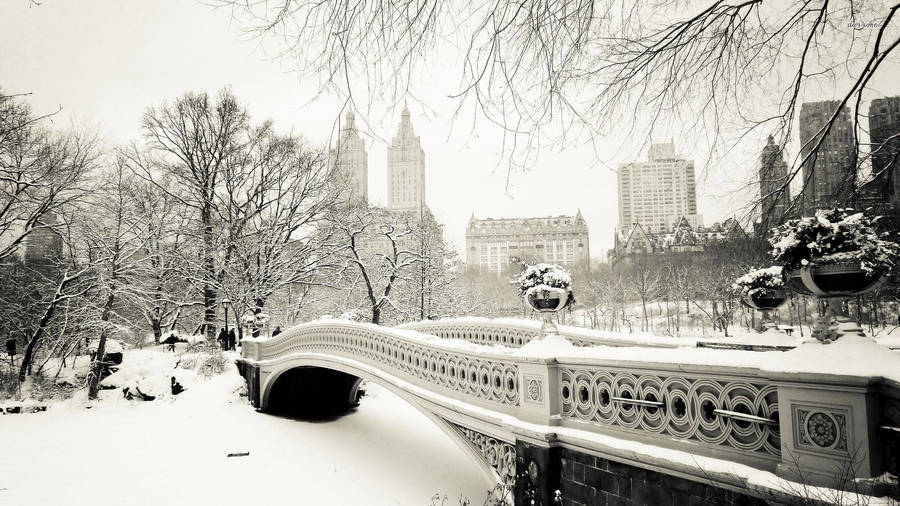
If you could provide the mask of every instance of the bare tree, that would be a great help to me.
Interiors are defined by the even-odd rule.
[[[825,89],[834,89],[835,110],[799,156],[779,193],[784,193],[807,160],[813,160],[845,106],[850,107],[857,141],[858,163],[864,163],[868,154],[897,148],[888,141],[860,150],[865,114],[861,105],[876,92],[874,78],[896,69],[897,13],[900,5],[892,1],[856,2],[805,0],[781,4],[756,0],[656,1],[652,2],[567,0],[555,2],[448,2],[444,0],[341,2],[219,0],[256,35],[283,45],[284,54],[296,59],[298,69],[319,79],[323,90],[333,91],[353,101],[361,94],[398,100],[415,89],[416,78],[428,60],[461,47],[457,83],[447,90],[460,104],[503,128],[513,139],[504,145],[505,150],[534,149],[540,140],[562,141],[584,132],[593,137],[628,123],[642,139],[678,120],[712,147],[726,141],[734,145],[756,130],[773,134],[783,148],[788,141],[801,103]]]
[[[83,212],[81,227],[82,262],[92,270],[97,296],[94,303],[98,307],[99,318],[93,331],[97,333],[98,344],[89,379],[89,398],[96,398],[105,355],[107,339],[119,323],[135,327],[126,314],[119,312],[120,305],[127,310],[144,297],[139,278],[144,272],[138,267],[149,258],[145,254],[148,239],[139,212],[134,177],[126,167],[126,159],[120,155],[115,157],[108,171],[104,174],[100,189],[92,194],[89,204],[91,210]]]
[[[652,327],[649,314],[648,316],[647,304],[653,300],[659,295],[661,287],[661,276],[659,271],[656,267],[649,259],[640,256],[635,258],[631,264],[627,266],[624,278],[626,285],[630,290],[640,301],[642,310],[642,319],[641,330],[647,332],[651,331]]]
[[[236,305],[237,319],[244,310],[260,313],[271,296],[286,287],[320,283],[317,278],[320,265],[326,253],[323,235],[318,232],[326,212],[332,208],[338,193],[331,185],[326,160],[322,150],[309,148],[300,138],[288,137],[272,137],[267,149],[278,153],[267,156],[263,169],[264,178],[257,187],[261,190],[257,199],[249,200],[239,210],[232,207],[239,199],[229,199],[228,214],[247,218],[244,226],[234,230],[230,240],[233,248],[233,268],[222,276],[222,287]]]
[[[418,250],[409,218],[382,209],[363,207],[354,207],[332,214],[329,218],[331,232],[329,242],[333,257],[333,269],[346,286],[349,296],[360,286],[371,315],[371,322],[377,324],[382,322],[385,308],[391,308],[401,313],[414,314],[418,308],[403,308],[393,300],[401,298],[394,292],[401,283],[409,283],[416,279],[415,268],[424,261]]]
[[[98,152],[95,139],[73,128],[64,132],[53,132],[40,126],[43,118],[32,115],[29,106],[14,96],[4,95],[0,89],[0,260],[14,254],[27,236],[36,229],[53,227],[46,217],[62,210],[85,193],[85,181],[95,162]]]

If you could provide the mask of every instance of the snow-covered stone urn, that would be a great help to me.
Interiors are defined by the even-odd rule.
[[[749,308],[761,311],[762,316],[758,330],[762,331],[776,326],[771,317],[771,311],[781,306],[787,299],[783,270],[779,265],[766,268],[753,270],[736,280],[733,288],[741,293],[741,302]]]
[[[861,327],[849,318],[844,308],[844,302],[847,298],[873,291],[880,285],[886,273],[894,267],[900,248],[896,243],[885,238],[886,234],[876,230],[879,218],[849,209],[818,210],[815,216],[792,220],[773,230],[773,236],[770,240],[773,246],[772,254],[776,261],[783,263],[789,288],[800,294],[814,296],[827,302],[826,312],[813,328],[812,336],[823,342],[830,342],[847,333],[864,335]]]
[[[563,267],[553,264],[540,263],[533,265],[526,266],[523,270],[512,282],[518,286],[520,294],[531,309],[544,314],[544,321],[542,325],[542,332],[545,336],[551,334],[556,334],[558,330],[553,322],[553,314],[574,304],[575,300],[571,285],[571,276]]]

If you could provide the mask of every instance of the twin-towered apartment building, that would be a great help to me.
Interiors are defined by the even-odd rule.
[[[388,209],[422,212],[426,208],[425,193],[425,158],[420,141],[413,128],[408,107],[404,105],[397,131],[388,150],[387,174],[388,182]],[[336,145],[330,152],[331,165],[346,181],[351,191],[350,198],[368,202],[368,154],[365,148],[365,142],[360,135],[355,122],[355,116],[352,110],[348,111]]]

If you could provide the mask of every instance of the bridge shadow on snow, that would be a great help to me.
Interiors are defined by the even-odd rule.
[[[316,422],[330,422],[355,412],[358,404],[358,389],[360,381],[358,377],[339,371],[316,367],[299,367],[285,372],[278,377],[271,390],[266,411],[273,415],[301,421]]]

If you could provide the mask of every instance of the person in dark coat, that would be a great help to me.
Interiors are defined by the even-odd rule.
[[[236,336],[235,329],[231,328],[233,329],[229,329],[227,336],[228,345],[228,349],[232,351],[236,350]]]
[[[221,349],[226,350],[228,349],[228,337],[226,333],[224,328],[221,328],[216,341],[220,344]]]
[[[272,333],[272,337],[274,337],[280,334],[281,332],[280,326],[276,326],[276,327]]]

